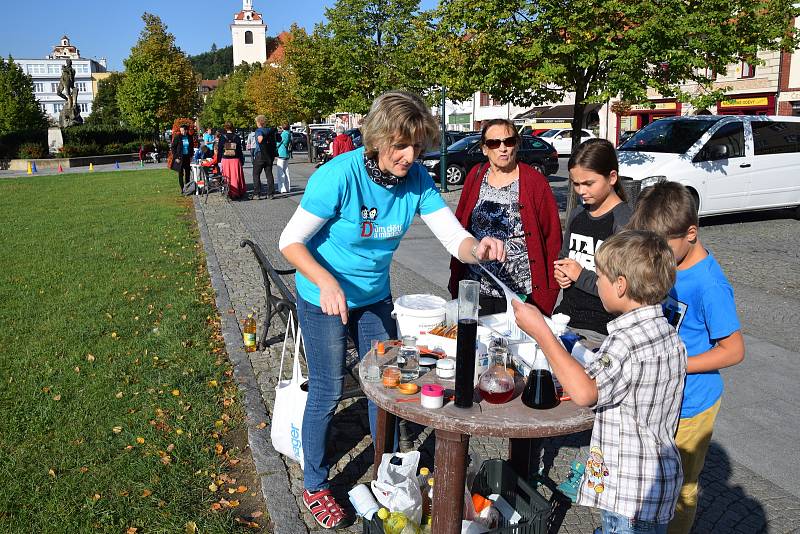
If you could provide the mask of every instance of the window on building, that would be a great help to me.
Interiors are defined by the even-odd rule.
[[[62,103],[54,103],[53,106],[53,111],[57,113],[61,112],[61,111],[63,108],[64,104]]]
[[[28,67],[28,74],[46,74],[45,64],[29,64]]]
[[[87,88],[86,82],[76,82],[75,85],[76,88],[79,92],[84,93],[87,91],[86,86]]]
[[[489,94],[484,92],[480,92],[480,106],[484,107],[490,105],[490,96]]]
[[[789,153],[800,152],[800,123],[794,122],[771,121],[757,122],[753,121],[752,125],[755,155]]]
[[[55,93],[57,92],[58,87],[58,83],[54,82],[50,83],[50,92]]]
[[[47,68],[48,74],[59,74],[60,72],[60,68],[61,66],[59,64],[51,63],[47,65]]]
[[[249,30],[245,32],[245,44],[253,44],[253,35],[252,31],[249,31]]]
[[[709,161],[740,157],[744,157],[744,129],[742,121],[736,121],[725,125],[719,128],[708,141],[695,158],[695,161]],[[724,146],[724,156],[721,155],[720,149],[714,148],[718,146]]]
[[[46,104],[42,103],[39,103],[39,106],[41,110],[43,113],[47,113],[47,111]]]
[[[496,98],[492,98],[491,101],[491,105],[494,106],[500,106],[504,105],[502,101],[501,100]]]
[[[89,111],[88,107],[88,103],[79,103],[78,105],[81,113],[88,113]]]
[[[73,67],[76,73],[80,73],[85,74],[90,73],[88,64],[73,64]]]
[[[34,93],[40,93],[44,92],[44,83],[42,82],[34,82],[33,87]]]
[[[743,61],[741,65],[741,73],[740,78],[754,78],[756,71],[756,66]]]

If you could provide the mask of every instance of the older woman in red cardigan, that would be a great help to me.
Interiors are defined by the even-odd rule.
[[[527,301],[536,306],[546,315],[551,315],[560,289],[554,278],[553,262],[557,259],[562,243],[562,235],[557,205],[548,181],[543,175],[526,164],[517,162],[516,153],[521,139],[512,122],[504,119],[493,119],[483,124],[480,141],[482,150],[490,162],[476,165],[467,176],[455,215],[463,226],[477,238],[493,237],[506,242],[507,258],[504,263],[488,262],[483,265],[516,293],[527,296]],[[451,261],[450,293],[456,298],[458,291],[458,281],[465,279],[479,280],[481,315],[504,312],[506,308],[506,301],[502,292],[477,265],[466,265],[454,257]]]

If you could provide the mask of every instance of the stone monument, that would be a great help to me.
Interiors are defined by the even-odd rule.
[[[82,124],[83,120],[80,114],[80,109],[77,102],[78,91],[75,85],[75,71],[72,65],[72,59],[66,59],[66,63],[62,68],[61,77],[55,94],[66,101],[59,115],[59,123],[62,128]]]

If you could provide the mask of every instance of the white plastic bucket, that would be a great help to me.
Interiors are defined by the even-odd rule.
[[[409,335],[416,336],[426,333],[443,322],[445,318],[445,310],[446,302],[443,298],[427,294],[414,294],[402,296],[395,300],[393,315],[397,322],[399,336]]]

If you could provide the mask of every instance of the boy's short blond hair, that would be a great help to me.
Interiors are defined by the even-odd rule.
[[[385,149],[394,142],[395,138],[406,139],[412,142],[422,142],[424,148],[428,148],[438,132],[438,125],[421,97],[412,93],[404,91],[389,91],[376,98],[372,105],[370,110],[361,127],[363,145],[368,156],[374,158],[381,149]]]
[[[627,280],[626,295],[632,300],[645,305],[657,304],[663,301],[674,284],[676,276],[676,262],[672,251],[664,238],[653,232],[644,230],[625,230],[610,237],[601,246],[595,254],[596,270],[612,281],[621,276]]]
[[[636,207],[626,227],[630,229],[648,230],[662,236],[668,240],[686,236],[690,227],[699,225],[696,201],[688,189],[679,183],[664,181],[656,184],[643,190],[636,201]]]

